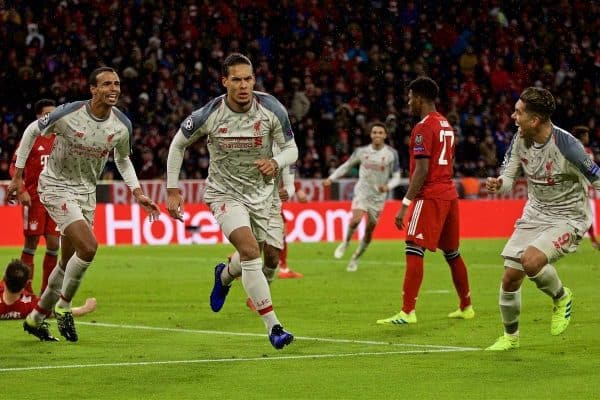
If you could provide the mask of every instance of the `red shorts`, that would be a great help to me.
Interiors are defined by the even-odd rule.
[[[57,225],[49,215],[46,209],[40,201],[32,201],[32,206],[23,206],[23,231],[25,236],[35,236],[50,235],[58,237],[60,233],[56,230]]]
[[[452,200],[424,199],[418,199],[413,203],[414,205],[410,212],[409,221],[407,229],[406,241],[414,243],[431,251],[435,251],[438,248],[445,250],[457,250],[459,246],[459,216],[458,199]]]

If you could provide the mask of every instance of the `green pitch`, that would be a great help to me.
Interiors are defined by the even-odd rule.
[[[284,326],[297,336],[293,344],[279,352],[271,347],[261,321],[246,308],[242,282],[236,282],[220,314],[211,312],[207,301],[213,282],[213,266],[231,253],[231,246],[101,247],[74,303],[79,304],[87,297],[96,296],[99,305],[95,313],[77,319],[80,342],[43,343],[23,332],[20,321],[0,321],[0,399],[377,399],[502,399],[595,398],[600,393],[598,291],[600,271],[600,254],[585,240],[577,253],[557,262],[558,273],[574,293],[574,312],[570,327],[561,337],[550,336],[551,301],[530,282],[524,284],[521,323],[521,349],[500,354],[481,351],[502,333],[497,301],[502,264],[499,254],[505,240],[464,240],[461,250],[470,272],[472,296],[477,315],[472,321],[450,320],[445,316],[458,305],[447,266],[439,253],[426,253],[425,275],[417,306],[418,324],[409,326],[377,326],[374,321],[399,312],[404,270],[404,244],[396,242],[374,242],[362,258],[357,273],[345,272],[347,260],[357,243],[352,244],[344,260],[333,260],[335,244],[290,244],[289,265],[305,275],[301,280],[276,280],[272,286],[275,309]],[[2,264],[19,254],[20,248],[0,248]],[[34,287],[38,289],[43,250],[39,249],[36,261],[37,271]],[[51,321],[51,331],[58,335],[55,321]]]

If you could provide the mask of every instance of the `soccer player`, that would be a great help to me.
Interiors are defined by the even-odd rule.
[[[342,258],[356,229],[365,215],[367,215],[367,224],[364,235],[348,264],[346,270],[354,273],[358,267],[358,261],[369,245],[372,239],[372,234],[375,228],[387,196],[387,192],[400,184],[400,172],[398,152],[390,146],[384,143],[388,133],[385,125],[379,121],[370,125],[371,144],[356,149],[348,160],[338,167],[328,178],[323,181],[323,185],[327,187],[331,185],[333,181],[343,176],[353,167],[360,164],[359,171],[359,178],[355,186],[352,204],[352,217],[342,242],[335,250],[334,255],[336,259]]]
[[[227,93],[212,100],[185,119],[170,145],[167,166],[167,209],[173,218],[183,220],[183,199],[178,188],[178,179],[186,147],[204,136],[208,136],[208,147],[211,161],[207,178],[204,198],[227,238],[232,243],[240,257],[240,271],[230,271],[222,263],[215,266],[215,282],[210,297],[210,306],[215,313],[221,310],[233,280],[240,275],[245,291],[255,305],[268,333],[270,342],[278,350],[292,342],[294,335],[284,330],[274,311],[269,286],[262,271],[261,251],[266,238],[276,175],[279,170],[285,170],[297,160],[298,152],[286,109],[271,95],[254,90],[255,77],[251,61],[244,55],[233,53],[222,62],[222,83]],[[273,143],[282,151],[273,156]]]
[[[573,128],[573,135],[581,142],[584,147],[584,149],[591,159],[594,160],[594,155],[592,150],[589,146],[589,128],[585,126],[577,126]],[[595,249],[600,250],[600,244],[595,236],[595,232],[593,220],[592,219],[592,224],[588,230],[588,234],[592,243],[592,245]],[[594,200],[590,199],[590,203]],[[600,210],[596,211],[600,213]]]
[[[559,335],[567,329],[571,318],[573,296],[571,290],[564,286],[552,263],[575,250],[591,223],[592,215],[588,200],[588,182],[600,191],[600,167],[591,160],[578,140],[566,131],[553,124],[550,118],[555,109],[555,100],[549,91],[541,88],[529,87],[522,92],[512,115],[518,129],[505,156],[500,177],[489,177],[486,182],[488,193],[502,193],[511,189],[516,178],[523,174],[528,182],[528,197],[521,218],[516,221],[514,231],[501,253],[504,259],[504,268],[499,295],[500,312],[504,326],[504,334],[486,350],[499,351],[519,348],[519,319],[521,308],[521,285],[526,276],[543,292],[552,298],[554,304],[550,330],[551,335]]]
[[[31,285],[34,273],[34,257],[41,235],[45,237],[46,249],[43,261],[43,272],[41,289],[39,293],[43,293],[47,285],[48,277],[56,265],[59,247],[59,233],[56,228],[56,224],[52,219],[40,201],[38,193],[38,179],[52,149],[54,141],[54,135],[37,137],[25,164],[24,173],[24,180],[22,192],[17,194],[17,200],[22,205],[24,244],[20,259],[30,267],[30,277],[25,288],[27,292],[34,292]],[[41,99],[35,103],[34,110],[38,119],[56,109],[53,99]],[[10,168],[11,176],[15,174],[16,153],[14,153]]]
[[[459,252],[459,220],[458,195],[453,179],[454,141],[454,132],[449,122],[443,115],[436,111],[435,102],[439,92],[438,85],[429,77],[420,77],[409,83],[408,105],[412,115],[422,119],[411,131],[410,146],[410,171],[409,186],[395,219],[395,226],[401,230],[405,228],[404,220],[410,205],[414,202],[410,212],[406,235],[406,268],[403,286],[403,304],[400,312],[389,318],[378,320],[377,324],[408,324],[417,322],[416,303],[423,277],[424,258],[425,250],[435,251],[441,249],[450,268],[453,282],[460,301],[459,308],[447,316],[451,318],[472,319],[475,314],[471,302],[467,268]]]
[[[3,279],[0,283],[0,320],[15,319],[25,319],[28,314],[32,311],[39,300],[37,296],[26,290],[26,286],[30,272],[29,266],[20,260],[15,259],[8,264],[4,273]],[[74,316],[84,315],[94,311],[97,303],[95,298],[88,298],[83,306],[79,307],[73,307],[72,311]]]
[[[8,187],[9,198],[13,200],[22,189],[23,168],[37,136],[52,133],[56,135],[54,146],[47,163],[39,178],[38,189],[41,201],[60,230],[62,247],[61,260],[50,275],[47,286],[34,310],[28,315],[23,324],[24,330],[43,341],[54,340],[44,319],[53,311],[56,316],[59,331],[66,340],[74,342],[78,340],[71,307],[71,301],[78,289],[85,273],[94,258],[97,248],[97,242],[92,229],[96,204],[96,190],[97,180],[103,170],[110,152],[114,149],[115,162],[124,180],[143,209],[150,214],[151,221],[158,217],[160,212],[156,204],[142,192],[130,157],[132,128],[131,122],[116,106],[120,93],[120,80],[115,70],[108,67],[99,67],[92,72],[89,79],[91,99],[65,104],[31,124],[26,128],[17,151],[16,172]]]

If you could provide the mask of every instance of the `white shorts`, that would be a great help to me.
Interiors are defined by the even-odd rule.
[[[45,190],[39,193],[41,202],[47,210],[49,215],[57,223],[57,228],[63,235],[66,228],[72,223],[79,220],[85,220],[91,228],[93,226],[96,206],[96,193],[80,194],[70,192],[64,188],[55,188],[51,190]]]
[[[384,206],[384,202],[374,202],[367,198],[363,197],[355,196],[352,202],[351,209],[354,210],[362,210],[367,212],[369,221],[372,224],[376,224],[378,220],[379,216],[382,211]]]
[[[229,199],[225,201],[219,201],[209,204],[210,209],[227,239],[233,231],[243,226],[250,227],[258,243],[266,241],[266,236],[268,221],[268,216],[269,208],[262,209],[262,212],[253,212],[243,204],[233,200]]]
[[[581,240],[583,235],[579,230],[564,222],[553,225],[537,225],[530,222],[525,223],[517,221],[515,230],[509,240],[506,244],[501,254],[505,259],[505,266],[520,270],[524,270],[519,260],[527,247],[532,246],[541,251],[548,257],[548,263],[552,263],[567,254],[575,251]]]

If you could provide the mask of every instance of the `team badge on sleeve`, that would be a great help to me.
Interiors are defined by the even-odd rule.
[[[422,152],[425,151],[425,148],[423,144],[423,137],[421,134],[417,134],[415,138],[415,140],[414,151],[418,152]]]
[[[45,125],[44,126],[48,125],[50,116],[50,113],[47,113],[41,117],[40,120],[41,125]]]
[[[184,121],[183,125],[184,129],[191,132],[194,126],[193,121],[191,117],[189,117]]]

